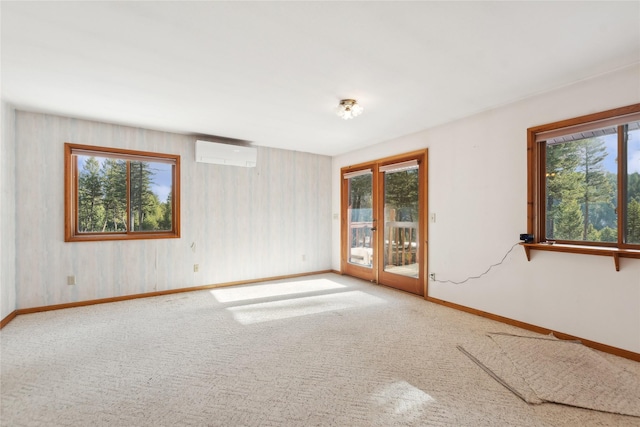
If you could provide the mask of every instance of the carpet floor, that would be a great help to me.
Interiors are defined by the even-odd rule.
[[[536,404],[551,402],[584,408],[639,417],[638,421],[640,425],[640,377],[610,362],[595,351],[586,347],[579,342],[558,340],[554,337],[531,337],[508,334],[489,334],[487,343],[481,347],[458,347],[495,379],[528,403]]]
[[[426,302],[419,297],[334,273],[301,278],[179,294],[18,316],[0,332],[0,424],[4,426],[456,426],[639,426],[638,418],[555,404],[530,405],[489,376],[456,347],[482,346],[488,332],[538,336],[507,325]],[[634,375],[640,375],[640,363],[601,353],[601,358]]]

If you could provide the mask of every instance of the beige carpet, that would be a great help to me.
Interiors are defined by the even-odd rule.
[[[575,341],[564,341],[551,337],[540,337],[522,336],[500,333],[487,334],[488,339],[481,345],[463,345],[458,347],[484,370],[526,402],[535,404],[551,402],[608,412],[640,417],[640,377],[610,362],[596,352]]]
[[[554,404],[529,405],[492,379],[456,347],[483,344],[488,331],[537,336],[512,327],[427,302],[418,297],[333,273],[305,278],[195,292],[19,316],[0,331],[0,425],[6,426],[429,426],[638,426],[638,418]],[[640,374],[640,364],[608,355],[601,357],[635,374]]]

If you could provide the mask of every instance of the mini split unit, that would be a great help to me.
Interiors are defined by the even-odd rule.
[[[257,162],[257,148],[251,147],[241,146],[196,140],[196,162],[246,167],[255,167]]]

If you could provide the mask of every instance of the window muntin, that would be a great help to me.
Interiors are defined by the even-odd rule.
[[[625,205],[626,232],[624,241],[629,244],[635,244],[640,245],[640,126],[640,122],[635,122],[634,126],[629,124],[626,135],[626,149],[627,153],[626,164],[626,193],[624,198],[626,206]]]
[[[179,237],[179,156],[86,146],[65,143],[65,241],[165,238]]]
[[[529,232],[535,234],[534,242],[554,241],[576,245],[606,246],[623,249],[640,249],[640,134],[640,104],[625,107],[529,129]]]

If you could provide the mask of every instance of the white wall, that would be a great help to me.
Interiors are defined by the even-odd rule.
[[[16,261],[17,309],[164,290],[317,271],[331,268],[330,226],[331,159],[325,156],[259,147],[257,168],[245,168],[195,163],[195,137],[27,112],[16,111]],[[64,242],[63,146],[65,142],[177,154],[181,155],[181,239],[172,239],[107,242]],[[69,275],[76,275],[77,286],[67,286],[66,280]],[[199,273],[192,272],[194,263],[199,263]]]
[[[477,275],[501,259],[527,228],[526,196],[527,176],[526,128],[640,102],[640,65],[630,67],[431,129],[334,158],[332,177],[332,211],[340,212],[339,170],[344,166],[423,148],[429,148],[428,199],[430,212],[435,212],[437,221],[429,226],[429,271],[436,273],[438,279],[459,281],[469,276]],[[595,256],[533,251],[531,262],[527,262],[523,249],[517,246],[501,266],[482,278],[460,285],[429,283],[429,296],[636,352],[640,352],[640,259],[621,259],[621,271],[616,272],[612,258]],[[340,221],[333,221],[332,265],[335,270],[340,268]]]
[[[15,262],[16,258],[15,249],[15,145],[14,137],[15,133],[15,109],[3,102],[0,107],[1,113],[0,148],[0,187],[1,191],[0,206],[0,319],[4,319],[16,309],[15,272]]]

